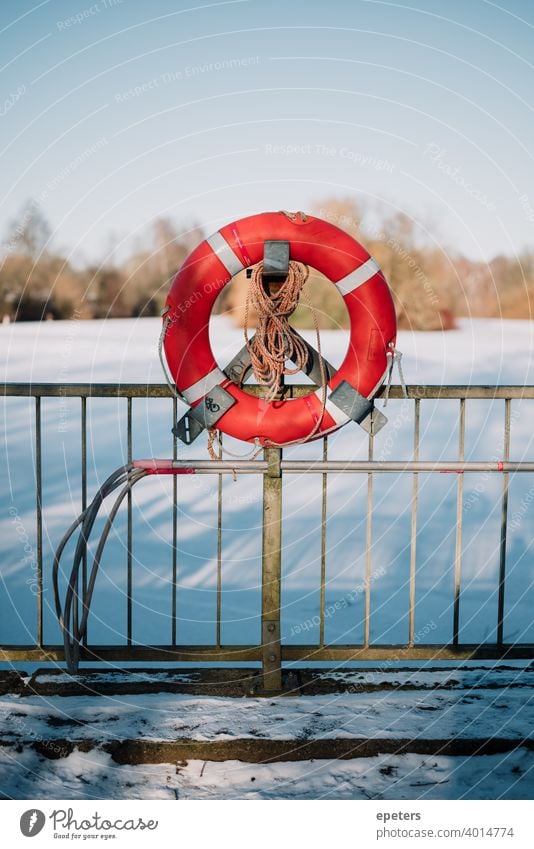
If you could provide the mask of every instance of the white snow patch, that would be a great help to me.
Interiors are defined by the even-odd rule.
[[[500,755],[465,757],[422,756],[413,754],[391,755],[336,761],[323,760],[267,764],[250,764],[237,761],[218,762],[190,761],[186,764],[118,765],[105,753],[97,751],[86,753],[75,751],[64,759],[49,761],[29,749],[15,756],[11,750],[0,749],[0,768],[3,797],[18,799],[165,799],[170,800],[249,799],[385,799],[389,800],[402,799],[531,799],[533,794],[534,752],[520,749]]]

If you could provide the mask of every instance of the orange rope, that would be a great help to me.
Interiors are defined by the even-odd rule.
[[[273,400],[280,390],[283,375],[297,373],[304,368],[308,359],[308,351],[303,341],[289,324],[288,319],[297,307],[299,296],[308,278],[309,270],[298,263],[291,261],[286,279],[275,293],[269,293],[263,283],[263,262],[258,263],[254,268],[247,293],[244,322],[244,331],[245,341],[251,360],[251,364],[258,383],[268,387],[267,400]],[[258,317],[258,326],[253,340],[248,339],[248,328],[250,305],[255,309]],[[295,368],[287,368],[286,363],[287,359],[295,363]]]
[[[297,307],[300,294],[302,294],[312,314],[316,335],[322,386],[322,407],[321,414],[310,433],[304,438],[284,443],[269,442],[273,446],[279,447],[305,443],[317,433],[323,421],[327,397],[327,376],[321,349],[320,331],[316,312],[303,289],[309,276],[309,269],[294,261],[290,261],[287,278],[280,286],[277,292],[270,293],[263,284],[263,262],[258,263],[253,270],[245,306],[244,329],[245,343],[249,353],[254,374],[259,383],[268,387],[267,401],[272,401],[281,390],[283,374],[295,374],[304,369],[308,360],[308,350],[303,340],[289,324],[288,318]],[[248,340],[248,326],[250,303],[255,308],[258,316],[258,325],[254,339]],[[295,365],[295,369],[286,368],[286,360],[291,360]]]
[[[218,442],[219,452],[217,453],[214,446],[215,442],[218,441],[217,430],[214,428],[208,428],[207,432],[208,436],[207,450],[212,460],[218,460],[222,458],[222,446],[220,445],[220,441]]]

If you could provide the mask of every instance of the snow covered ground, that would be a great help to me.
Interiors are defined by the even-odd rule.
[[[5,695],[0,698],[0,793],[16,798],[156,798],[169,799],[330,798],[381,799],[489,798],[530,799],[534,792],[534,751],[525,742],[533,723],[532,670],[509,667],[503,670],[400,671],[379,675],[360,671],[334,674],[349,690],[312,696],[228,698],[154,691],[135,694],[61,696],[61,676],[36,675],[34,685],[60,685],[56,695]],[[132,754],[132,743],[153,751],[168,746],[154,761],[174,757],[174,763],[122,765],[124,753]],[[197,759],[205,756],[197,745],[225,745],[229,760],[221,764]],[[323,760],[328,744],[342,747],[348,760]],[[378,683],[388,688],[366,692],[349,688]],[[101,679],[111,679],[110,673],[84,678],[87,687]],[[482,740],[490,740],[492,754],[479,754]],[[57,757],[65,740],[70,741],[69,754]],[[280,756],[280,743],[283,751],[281,763],[263,762]],[[444,741],[450,741],[456,749],[444,751]],[[315,745],[316,759],[310,760],[310,747]],[[331,679],[333,673],[323,673],[320,678]],[[126,678],[114,675],[115,683]]]
[[[352,799],[421,800],[444,799],[532,799],[532,782],[527,779],[534,769],[534,752],[520,748],[508,753],[471,758],[407,754],[332,761],[321,760],[267,764],[251,764],[238,761],[212,762],[190,760],[187,764],[119,765],[113,762],[110,755],[100,751],[74,752],[64,759],[50,761],[29,749],[14,759],[12,753],[0,749],[0,773],[3,777],[0,796],[9,789],[9,799],[165,799],[169,800],[206,799]]]
[[[0,350],[5,380],[57,382],[162,381],[156,349],[160,321],[148,320],[22,324],[0,327]],[[4,581],[0,591],[0,642],[16,643],[35,639],[35,525],[33,401],[26,399],[2,399],[0,554]],[[446,333],[400,333],[407,383],[534,384],[533,327],[529,322],[463,321],[459,330]],[[328,489],[326,604],[335,610],[326,619],[326,639],[333,642],[359,643],[362,636],[366,498],[366,476],[330,475]],[[223,643],[253,643],[259,639],[261,519],[261,479],[245,477],[224,482],[222,636]],[[201,476],[179,481],[178,642],[213,643],[216,596],[216,479]],[[420,506],[418,527],[416,637],[419,642],[445,642],[451,637],[457,482],[455,475],[420,476]],[[378,475],[374,488],[371,639],[376,642],[405,642],[407,633],[411,476]],[[496,475],[473,474],[465,477],[463,507],[464,522],[460,640],[474,642],[495,640],[502,480]],[[321,482],[319,474],[302,480],[287,475],[284,485],[283,640],[292,643],[314,643],[318,636]],[[141,482],[134,497],[134,641],[168,643],[171,629],[171,480],[159,478]],[[51,555],[62,533],[80,509],[80,442],[79,399],[43,399],[43,492],[45,607],[44,640],[59,642],[50,589]],[[505,640],[534,641],[532,615],[534,562],[531,556],[533,485],[530,475],[517,475],[511,484],[506,597]],[[108,544],[94,600],[90,632],[91,642],[123,643],[126,624],[124,514]],[[89,400],[89,492],[126,458],[126,400]],[[452,459],[458,452],[458,401],[425,402],[421,406],[421,458]],[[134,400],[133,456],[170,456],[171,402]],[[503,449],[503,402],[468,402],[466,457],[470,459],[500,459]],[[386,459],[410,458],[413,438],[413,402],[391,401],[386,411],[391,422],[376,439],[375,457]],[[533,401],[518,401],[512,405],[512,458],[534,458]],[[331,458],[366,457],[365,433],[350,424],[329,440]],[[222,317],[213,322],[212,343],[222,365],[242,346],[242,333]],[[331,331],[322,333],[325,357],[339,365],[346,346],[346,333]],[[288,451],[286,456],[317,457],[321,446],[313,444]],[[208,457],[203,436],[181,456]]]

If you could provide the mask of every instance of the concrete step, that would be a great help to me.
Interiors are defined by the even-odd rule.
[[[210,669],[118,669],[104,671],[100,668],[85,669],[78,675],[72,676],[62,670],[39,669],[30,676],[23,672],[0,672],[0,695],[8,693],[71,696],[138,694],[160,692],[235,697],[263,695],[272,695],[263,691],[258,668],[238,668]],[[534,685],[534,666],[503,665],[498,667],[472,666],[413,668],[394,667],[390,662],[380,666],[339,671],[334,669],[307,669],[283,670],[283,692],[288,695],[318,695],[332,693],[368,693],[386,690],[406,691],[439,689],[446,690],[528,688]]]
[[[23,673],[4,673],[0,679],[0,745],[9,750],[34,750],[49,759],[67,758],[73,752],[101,751],[120,764],[163,763],[192,760],[266,762],[367,758],[379,755],[411,753],[422,755],[462,757],[534,749],[534,736],[525,736],[525,729],[534,728],[533,668],[509,665],[492,668],[482,666],[432,667],[423,669],[374,667],[340,671],[303,669],[284,671],[284,690],[281,694],[263,693],[257,668],[134,670],[89,669],[75,677],[59,670],[39,670],[29,677]]]
[[[436,757],[471,757],[506,753],[521,749],[534,751],[534,738],[487,737],[483,738],[434,739],[430,738],[403,739],[385,738],[360,739],[336,738],[302,741],[297,739],[283,740],[242,738],[204,741],[186,739],[156,741],[133,739],[125,739],[104,743],[100,740],[90,738],[38,740],[17,746],[18,753],[29,747],[49,760],[64,759],[76,751],[86,753],[97,750],[109,754],[115,763],[125,765],[172,763],[184,764],[192,760],[219,762],[232,761],[262,764],[285,762],[325,760],[348,760],[389,755],[397,756],[408,753]]]

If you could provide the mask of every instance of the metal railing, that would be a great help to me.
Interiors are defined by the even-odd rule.
[[[504,630],[509,486],[511,473],[534,472],[534,461],[510,461],[511,405],[513,400],[534,398],[534,386],[425,386],[407,386],[407,397],[414,406],[413,448],[411,461],[375,460],[373,435],[368,437],[367,460],[328,460],[328,438],[323,439],[322,460],[284,460],[280,448],[265,449],[263,459],[251,461],[178,460],[176,439],[172,448],[176,467],[218,476],[217,509],[216,641],[214,645],[183,645],[177,642],[178,513],[176,475],[172,482],[172,585],[171,638],[169,644],[153,646],[132,643],[132,495],[127,500],[127,527],[126,640],[124,645],[105,646],[85,644],[81,651],[81,660],[208,662],[261,662],[265,690],[280,690],[282,662],[404,660],[521,659],[534,657],[534,645],[527,643],[504,643]],[[263,476],[263,513],[261,642],[256,645],[222,645],[221,639],[223,475],[236,471]],[[325,642],[327,478],[333,472],[367,476],[363,640],[358,646]],[[282,482],[284,474],[321,474],[321,510],[319,638],[316,645],[289,645],[281,639],[280,623],[282,580]],[[371,600],[371,564],[374,475],[379,474],[404,473],[412,475],[410,540],[408,642],[394,645],[373,644],[370,638]],[[419,488],[420,473],[457,472],[457,494],[452,640],[445,644],[422,644],[416,639],[415,626]],[[469,645],[460,641],[464,472],[498,473],[502,478],[496,641]],[[137,384],[48,384],[10,383],[3,386],[3,396],[35,398],[35,496],[37,553],[36,640],[35,645],[0,645],[1,661],[63,661],[63,647],[43,642],[43,492],[42,485],[43,439],[41,399],[45,397],[80,398],[81,438],[81,509],[87,506],[87,398],[125,398],[127,462],[132,460],[132,410],[135,399],[172,397],[166,384],[148,386]],[[458,457],[451,462],[420,460],[420,426],[422,401],[452,399],[458,400]],[[504,437],[502,461],[465,461],[466,405],[469,400],[502,400]],[[310,392],[311,386],[287,386],[286,397],[296,397]],[[389,397],[396,400],[403,397],[402,387],[391,387]],[[176,398],[172,398],[174,422],[178,413]],[[85,563],[81,582],[88,580]]]

